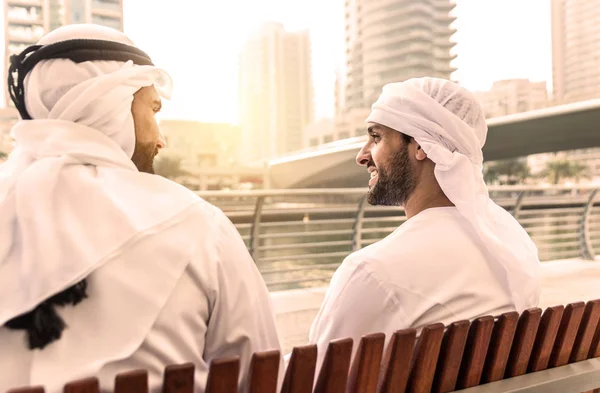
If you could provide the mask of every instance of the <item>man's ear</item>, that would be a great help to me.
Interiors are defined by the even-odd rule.
[[[415,156],[417,160],[421,161],[427,158],[427,155],[423,150],[419,144],[417,144],[417,148],[416,151]]]

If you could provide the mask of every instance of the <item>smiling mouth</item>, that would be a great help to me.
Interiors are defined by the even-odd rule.
[[[378,176],[378,172],[377,170],[373,168],[374,169],[369,169],[370,176],[369,185],[371,187],[377,182]]]

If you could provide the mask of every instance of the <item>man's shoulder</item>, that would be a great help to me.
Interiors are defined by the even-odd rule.
[[[217,219],[225,219],[227,218],[224,212],[219,208],[213,204],[199,196],[197,196],[197,203],[195,204],[195,208],[196,214],[198,214],[213,217]]]
[[[358,279],[361,277],[372,278],[376,275],[377,267],[377,262],[371,256],[366,248],[363,248],[352,253],[345,258],[335,273],[334,278],[340,282],[347,282]]]
[[[194,202],[186,209],[181,213],[182,219],[179,223],[190,228],[190,230],[197,230],[199,235],[205,236],[209,235],[215,235],[217,230],[232,225],[232,223],[224,212],[218,207],[198,196],[196,196]]]
[[[383,239],[373,245],[375,249],[383,250],[390,249],[396,253],[405,255],[417,252],[420,254],[435,252],[441,247],[449,246],[453,248],[458,248],[463,242],[473,242],[475,238],[469,229],[468,222],[461,216],[451,209],[437,211],[427,212],[427,215],[419,216],[407,221]]]

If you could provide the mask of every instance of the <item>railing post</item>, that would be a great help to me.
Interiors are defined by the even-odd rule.
[[[525,197],[526,191],[521,191],[517,197],[513,210],[512,214],[515,219],[517,219],[521,209],[524,197]]]
[[[258,262],[258,255],[257,251],[260,244],[260,226],[263,206],[265,197],[263,196],[258,196],[256,202],[254,213],[253,221],[251,229],[249,244],[249,253],[257,265]]]
[[[358,209],[353,227],[353,232],[352,251],[356,251],[362,248],[362,226],[364,215],[364,211],[367,199],[367,193],[361,199],[358,206]]]
[[[581,251],[583,259],[591,260],[595,260],[595,255],[591,241],[589,232],[591,223],[591,213],[593,209],[595,198],[598,192],[598,189],[595,189],[590,195],[590,196],[584,210],[584,214],[582,219],[581,226],[580,234],[581,238]]]

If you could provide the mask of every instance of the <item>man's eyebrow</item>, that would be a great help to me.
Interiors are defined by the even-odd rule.
[[[367,130],[368,133],[371,134],[374,132],[382,130],[381,129],[381,127],[377,125],[371,125],[373,126],[369,126]]]

